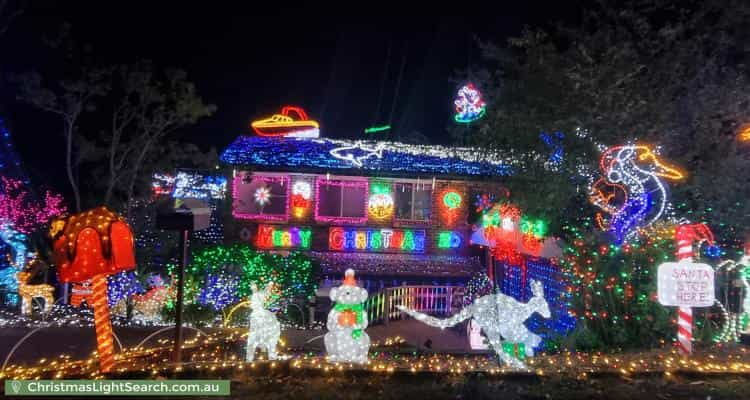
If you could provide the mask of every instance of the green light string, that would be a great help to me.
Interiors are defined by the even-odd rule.
[[[245,299],[251,295],[251,284],[254,283],[262,287],[272,281],[278,290],[271,294],[270,305],[282,305],[295,298],[307,298],[316,292],[320,267],[309,256],[296,252],[292,252],[285,256],[264,252],[258,252],[243,244],[227,245],[222,245],[203,248],[193,252],[192,263],[186,268],[185,291],[185,302],[189,304],[195,302],[198,294],[205,283],[206,277],[211,274],[225,273],[239,275],[238,296]],[[173,275],[176,269],[175,265],[168,265],[168,274]],[[167,306],[172,307],[171,300]]]
[[[381,126],[375,126],[368,128],[367,128],[363,131],[367,134],[380,132],[392,129],[390,125],[383,125]]]

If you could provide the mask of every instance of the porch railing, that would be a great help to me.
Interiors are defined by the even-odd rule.
[[[458,286],[433,286],[421,285],[419,286],[402,286],[387,288],[369,297],[365,304],[370,325],[382,323],[387,325],[390,321],[404,318],[397,306],[401,305],[416,311],[437,316],[446,316],[458,311],[462,305],[465,288]]]

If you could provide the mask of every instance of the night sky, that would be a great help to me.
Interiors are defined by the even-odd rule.
[[[160,66],[185,68],[204,100],[218,106],[217,112],[196,125],[175,133],[172,137],[221,150],[239,134],[250,134],[249,121],[258,117],[269,116],[287,104],[303,106],[311,117],[320,121],[322,136],[342,138],[366,137],[362,130],[369,126],[387,123],[392,108],[394,133],[420,132],[436,143],[447,143],[446,127],[451,123],[456,72],[479,62],[479,52],[472,37],[503,42],[507,37],[520,33],[524,25],[543,25],[554,20],[574,18],[580,11],[570,4],[554,6],[542,1],[533,1],[473,6],[464,15],[432,16],[426,14],[460,12],[459,8],[444,10],[425,8],[422,15],[416,9],[405,15],[392,8],[377,9],[376,3],[352,3],[360,12],[345,17],[334,10],[312,7],[269,10],[246,2],[235,4],[230,3],[75,1],[44,2],[30,1],[23,15],[0,41],[0,63],[6,78],[10,73],[33,69],[55,73],[57,66],[41,39],[53,36],[63,21],[72,23],[72,36],[81,45],[90,45],[97,64],[126,63],[148,58]],[[12,126],[15,141],[26,167],[35,177],[64,191],[62,139],[59,122],[53,117],[14,102],[11,86],[4,82],[1,94],[6,116]],[[405,57],[404,71],[398,96],[394,96],[399,69]],[[380,81],[387,64],[382,94]]]

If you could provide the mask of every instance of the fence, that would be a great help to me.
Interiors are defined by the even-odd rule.
[[[461,309],[465,288],[458,286],[424,286],[404,286],[387,288],[368,298],[365,304],[370,325],[381,323],[387,324],[392,320],[402,319],[402,313],[396,306],[403,306],[416,311],[437,316],[451,315]]]

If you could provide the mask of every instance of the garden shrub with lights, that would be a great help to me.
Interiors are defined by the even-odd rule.
[[[676,309],[664,307],[658,303],[656,298],[657,282],[656,276],[657,266],[662,262],[675,260],[674,225],[664,224],[651,229],[636,240],[620,246],[611,243],[611,238],[596,228],[591,218],[585,218],[581,221],[564,225],[563,232],[567,245],[561,263],[569,280],[572,293],[570,308],[577,318],[577,329],[568,341],[578,350],[622,350],[660,347],[676,336]],[[710,309],[696,314],[695,337],[706,341],[714,334],[715,326],[709,321]]]
[[[191,264],[186,268],[185,285],[185,309],[186,321],[196,323],[207,322],[226,310],[250,297],[251,293],[251,283],[256,283],[260,288],[273,281],[275,289],[270,298],[269,309],[283,311],[293,302],[307,299],[315,293],[320,273],[320,267],[312,258],[300,253],[292,252],[285,255],[256,251],[245,244],[210,246],[194,251]],[[167,319],[174,319],[174,299],[170,299],[165,306],[164,315]],[[168,269],[170,275],[174,276],[177,267],[171,264]]]

